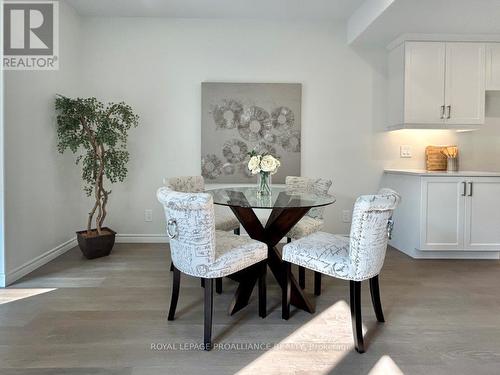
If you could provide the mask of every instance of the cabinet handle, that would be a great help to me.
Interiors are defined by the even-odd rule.
[[[462,181],[462,184],[463,190],[461,195],[464,196],[466,196],[467,192],[467,188],[465,180],[463,183]]]
[[[468,196],[471,197],[473,196],[473,182],[469,182],[468,185],[469,183],[469,192]]]
[[[440,118],[443,119],[445,119],[445,107],[443,104],[441,107],[441,114]]]
[[[447,105],[449,106],[446,106],[447,110],[447,114],[446,119],[450,119],[451,117],[451,105]]]

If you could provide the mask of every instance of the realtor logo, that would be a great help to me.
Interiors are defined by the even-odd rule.
[[[3,69],[8,70],[55,70],[59,69],[58,58],[58,1],[12,1],[4,0],[3,5]]]

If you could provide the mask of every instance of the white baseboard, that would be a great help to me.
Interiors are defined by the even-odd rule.
[[[116,243],[168,243],[168,237],[164,234],[132,234],[122,233],[116,235]]]
[[[20,266],[7,273],[4,277],[5,285],[9,285],[31,272],[52,260],[69,250],[77,245],[76,237],[74,237],[69,240],[44,253]]]
[[[475,259],[480,260],[500,260],[500,252],[496,251],[420,251],[415,249],[410,251],[399,249],[392,247],[395,249],[415,259],[462,259],[466,260],[467,259],[471,260]]]

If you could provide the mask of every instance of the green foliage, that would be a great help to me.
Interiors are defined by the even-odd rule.
[[[248,152],[247,153],[247,154],[250,158],[255,156],[259,156],[263,157],[267,155],[270,155],[279,160],[280,158],[279,156],[275,156],[268,152],[269,151],[263,151],[265,152],[258,153],[255,148]]]
[[[127,137],[129,129],[137,126],[139,117],[133,113],[132,108],[123,102],[117,103],[111,103],[106,106],[95,98],[80,98],[72,99],[58,94],[55,103],[55,108],[57,112],[57,120],[58,150],[61,154],[68,149],[75,154],[79,154],[76,160],[76,164],[82,164],[82,177],[85,182],[85,191],[89,197],[95,191],[96,199],[100,199],[99,204],[106,204],[107,196],[110,192],[105,191],[103,187],[103,176],[112,183],[124,180],[127,174],[127,163],[129,159],[129,154],[126,148]]]
[[[257,150],[253,149],[251,151],[247,152],[247,154],[250,158],[256,156],[260,155],[255,151]]]

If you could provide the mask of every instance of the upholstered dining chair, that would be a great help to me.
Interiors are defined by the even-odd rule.
[[[164,185],[175,191],[189,193],[197,193],[205,191],[204,177],[195,175],[196,176],[179,176],[167,178],[164,179]],[[228,231],[232,231],[236,234],[240,235],[240,223],[233,213],[226,207],[214,206],[215,214],[215,226],[216,230]],[[218,278],[216,281],[216,291],[218,294],[222,293],[222,278]],[[171,263],[171,271],[173,267]]]
[[[355,348],[359,353],[364,353],[364,345],[362,329],[361,304],[361,282],[369,279],[372,302],[377,320],[381,322],[385,322],[381,304],[378,277],[384,262],[388,240],[390,238],[393,224],[392,219],[392,213],[399,203],[400,197],[395,191],[388,189],[381,189],[377,195],[365,195],[358,198],[354,206],[350,238],[323,232],[317,232],[290,243],[284,246],[282,255],[285,269],[285,275],[282,304],[282,317],[288,320],[290,308],[290,263],[296,264],[330,276],[350,281],[350,307]]]
[[[175,191],[189,193],[205,192],[205,187],[204,178],[201,176],[177,176],[177,177],[164,178],[164,185]],[[214,206],[215,214],[215,224],[216,230],[232,231],[236,234],[240,234],[240,223],[233,213],[226,207]]]
[[[324,225],[324,207],[313,208],[287,233],[287,243],[304,237],[308,235],[321,230]],[[287,176],[285,181],[287,192],[308,193],[312,193],[320,195],[327,195],[332,184],[331,180],[320,178],[312,178],[293,176]],[[321,293],[321,273],[314,271],[314,292],[318,297]],[[299,285],[303,290],[305,287],[305,271],[304,267],[298,266],[299,276]]]
[[[157,198],[163,205],[167,221],[167,234],[170,239],[171,253],[174,267],[172,297],[168,316],[168,320],[174,320],[175,312],[179,295],[181,272],[204,280],[204,338],[205,350],[211,350],[212,317],[213,313],[213,279],[227,276],[259,263],[261,271],[258,282],[259,294],[259,316],[266,317],[266,293],[267,245],[258,241],[246,237],[215,229],[214,208],[212,196],[205,193],[188,193],[176,192],[166,187],[161,187],[157,193]]]

